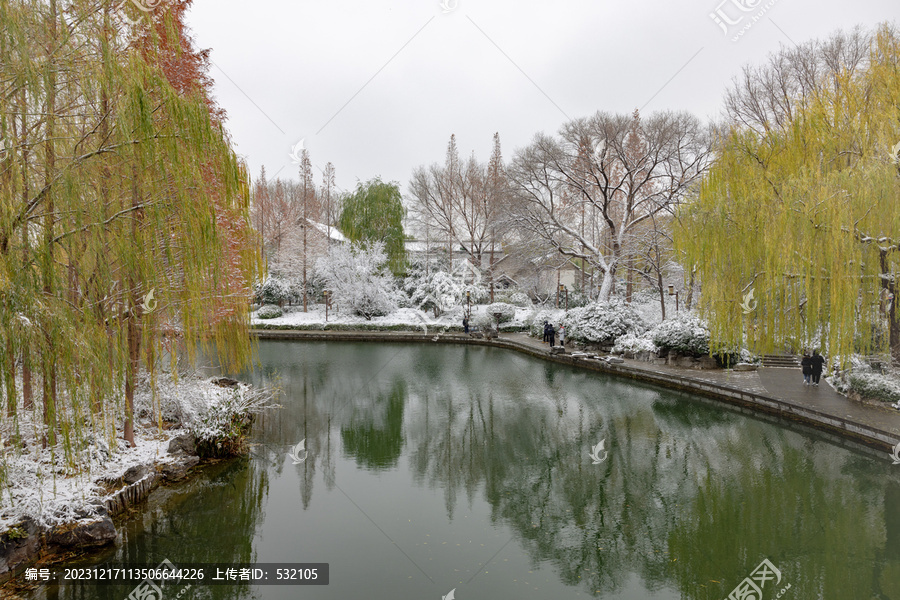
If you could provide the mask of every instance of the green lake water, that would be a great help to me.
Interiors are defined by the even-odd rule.
[[[900,465],[892,465],[888,454],[852,448],[809,430],[738,413],[723,404],[550,363],[498,348],[448,345],[260,341],[259,368],[241,376],[245,381],[280,387],[279,407],[255,422],[251,456],[209,467],[190,482],[156,491],[142,512],[122,527],[118,547],[91,558],[91,564],[106,562],[153,566],[166,559],[174,563],[329,563],[331,580],[328,586],[270,586],[256,585],[167,587],[163,599],[441,599],[452,591],[454,600],[603,598],[621,600],[722,600],[755,571],[765,599],[900,600]],[[135,586],[131,584],[45,586],[29,599],[126,599]],[[301,464],[292,464],[289,450],[303,438],[309,454]],[[781,573],[773,580],[756,570],[765,559]],[[603,440],[599,465],[588,454]]]

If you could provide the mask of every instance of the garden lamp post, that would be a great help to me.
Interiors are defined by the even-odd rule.
[[[676,312],[676,314],[679,310],[679,292],[675,290],[675,286],[673,285],[669,285],[668,288],[668,294],[671,296],[675,296]]]
[[[559,295],[564,293],[565,299],[565,310],[568,310],[568,291],[564,284],[560,284],[557,296],[557,308],[559,305]]]
[[[324,289],[323,293],[325,301],[325,313],[326,311],[325,319],[326,323],[328,320],[328,311],[330,302],[329,301],[329,291]]]

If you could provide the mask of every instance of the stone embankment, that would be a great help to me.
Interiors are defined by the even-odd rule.
[[[0,535],[0,584],[28,566],[39,556],[58,555],[100,547],[114,542],[119,535],[113,519],[143,501],[153,489],[164,483],[176,482],[186,477],[190,470],[200,462],[194,436],[188,432],[170,440],[166,461],[151,465],[139,465],[131,468],[116,480],[97,480],[97,484],[109,489],[111,493],[79,512],[76,521],[53,527],[43,527],[31,519],[26,519]]]

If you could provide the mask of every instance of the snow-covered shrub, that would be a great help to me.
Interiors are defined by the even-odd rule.
[[[275,275],[269,275],[263,283],[257,285],[254,290],[257,298],[261,304],[280,304],[286,301],[291,297],[292,293],[290,282],[282,278]]]
[[[671,350],[684,354],[700,355],[709,353],[709,330],[697,316],[691,313],[681,312],[674,317],[666,320],[659,324],[652,332],[651,339],[659,348]]]
[[[456,306],[465,301],[463,286],[453,279],[452,275],[443,270],[431,271],[428,275],[421,274],[411,275],[404,280],[404,287],[409,295],[411,306],[422,310],[435,310],[438,315]]]
[[[568,312],[564,321],[567,332],[567,338],[577,341],[598,344],[611,344],[620,337],[628,333],[640,334],[647,330],[647,325],[641,316],[632,306],[617,299],[613,299],[608,302],[600,302],[591,304],[587,306],[573,309]]]
[[[256,314],[258,319],[270,319],[280,317],[283,315],[283,310],[278,305],[274,304],[266,304],[259,309]]]
[[[513,320],[516,312],[516,307],[510,304],[499,302],[487,305],[483,310],[492,317],[496,321],[494,317],[494,313],[501,313],[500,323],[505,323]]]
[[[835,388],[845,393],[855,393],[864,398],[891,403],[900,403],[900,378],[869,372],[863,372],[851,371],[846,378],[835,378]]]
[[[499,301],[514,305],[520,307],[528,307],[532,306],[531,300],[527,294],[521,291],[515,290],[504,290],[503,292],[495,293],[495,298]]]
[[[613,348],[613,353],[628,353],[635,354],[641,352],[657,352],[658,348],[651,339],[631,333],[627,333],[617,338]]]
[[[565,316],[565,311],[560,309],[538,309],[526,321],[529,326],[529,333],[532,337],[543,338],[543,324],[545,320],[554,326],[558,326]]]
[[[477,327],[482,331],[490,329],[496,329],[496,320],[492,313],[490,313],[483,309],[481,309],[474,313],[472,319],[472,324]]]
[[[367,248],[357,245],[335,247],[330,256],[321,258],[316,262],[316,270],[323,278],[329,290],[333,292],[333,299],[341,310],[345,309],[368,320],[373,317],[386,315],[396,308],[396,293],[393,286],[393,277],[387,267],[387,258],[383,243],[377,242]]]

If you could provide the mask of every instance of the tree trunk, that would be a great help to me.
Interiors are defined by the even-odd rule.
[[[126,410],[124,428],[124,440],[132,447],[136,447],[133,422],[134,414],[134,392],[140,364],[140,358],[142,305],[137,282],[134,277],[135,273],[130,273],[128,279],[129,301],[129,310],[127,320],[127,334],[128,360],[126,370],[125,392],[126,400]],[[140,245],[141,223],[143,219],[143,209],[140,208],[142,197],[136,163],[132,165],[132,206],[135,210],[132,220],[132,238],[136,244]]]
[[[661,310],[662,320],[666,319],[665,292],[661,270],[657,270],[657,276],[659,293],[661,306]]]

